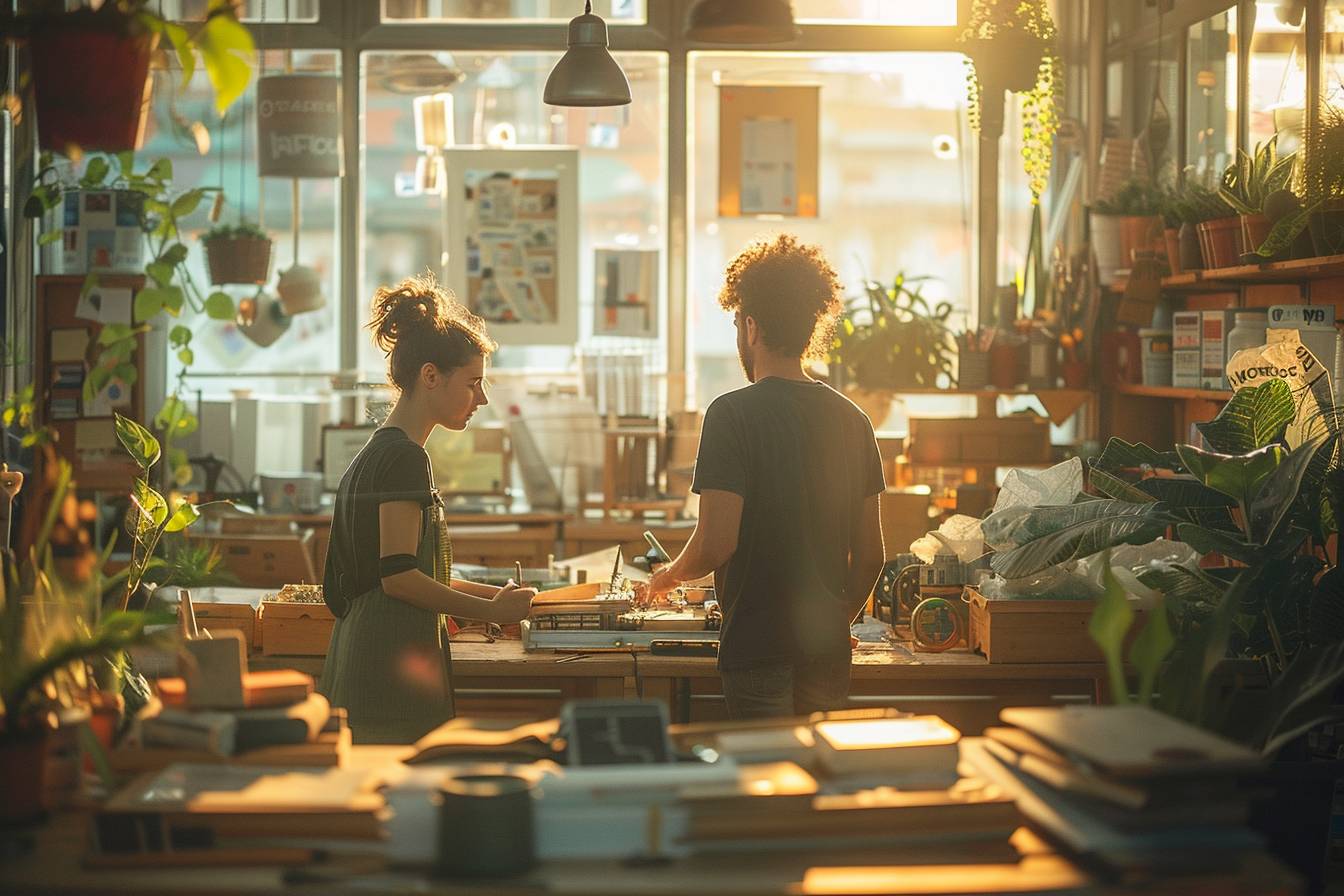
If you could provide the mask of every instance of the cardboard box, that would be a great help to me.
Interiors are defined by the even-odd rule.
[[[263,600],[259,613],[262,634],[261,643],[263,655],[308,656],[326,656],[335,620],[334,616],[324,603]]]
[[[1201,369],[1200,388],[1209,389],[1230,389],[1226,374],[1227,352],[1227,337],[1234,324],[1234,310],[1222,309],[1201,311]]]
[[[985,656],[989,663],[1098,663],[1104,661],[1101,652],[1089,634],[1088,625],[1096,605],[1095,600],[1005,599],[989,600],[969,586],[965,592],[969,607],[969,648]],[[1142,628],[1145,616],[1136,599],[1130,598],[1136,615],[1126,640],[1127,645]]]
[[[1018,414],[1000,418],[911,419],[909,455],[912,463],[934,465],[994,464],[1004,466],[1019,464],[1049,463],[1052,458],[1048,420],[1035,414]]]
[[[1178,311],[1173,313],[1173,361],[1172,386],[1179,388],[1200,388],[1202,365],[1201,334],[1201,311]]]

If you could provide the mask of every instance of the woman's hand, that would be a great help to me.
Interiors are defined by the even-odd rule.
[[[519,622],[529,615],[532,601],[537,593],[535,588],[519,586],[511,580],[506,585],[499,589],[492,598],[492,607],[495,611],[493,620],[486,620],[504,624]]]

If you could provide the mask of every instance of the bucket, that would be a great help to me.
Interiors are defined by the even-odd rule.
[[[1145,328],[1138,331],[1141,345],[1142,384],[1146,386],[1172,386],[1172,330]]]

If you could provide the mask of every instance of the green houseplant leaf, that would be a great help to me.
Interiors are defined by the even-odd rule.
[[[1143,705],[1151,705],[1157,678],[1164,662],[1175,645],[1175,636],[1171,628],[1165,597],[1159,595],[1147,612],[1144,625],[1132,643],[1129,656],[1131,663],[1139,674],[1139,687],[1138,702]]]
[[[1104,589],[1088,622],[1089,635],[1101,650],[1106,662],[1110,691],[1114,702],[1123,705],[1131,702],[1125,675],[1123,654],[1124,642],[1135,615],[1125,590],[1111,569],[1108,550],[1102,560]]]
[[[1018,578],[1034,574],[1057,564],[1090,556],[1107,548],[1123,544],[1145,544],[1162,535],[1168,526],[1177,521],[1163,503],[1138,504],[1108,499],[1061,506],[1031,508],[1014,524],[1012,533],[992,532],[991,518],[986,520],[985,536],[988,543],[1017,543],[1016,547],[997,552],[990,558],[993,571],[1008,578]]]
[[[115,428],[120,443],[142,469],[147,472],[160,457],[160,446],[158,440],[146,429],[135,421],[115,413]]]
[[[1206,485],[1236,500],[1241,508],[1246,511],[1265,480],[1279,465],[1287,454],[1280,445],[1270,445],[1247,453],[1230,455],[1204,451],[1189,445],[1179,445],[1177,450],[1185,466]]]
[[[1212,421],[1196,424],[1205,441],[1217,452],[1228,454],[1243,454],[1266,446],[1281,439],[1287,426],[1295,417],[1296,409],[1290,387],[1285,381],[1275,378],[1256,386],[1238,390]]]
[[[1284,517],[1296,501],[1303,478],[1314,459],[1328,438],[1321,436],[1303,443],[1295,449],[1264,478],[1257,492],[1247,506],[1250,535],[1252,539],[1267,542],[1273,537]]]

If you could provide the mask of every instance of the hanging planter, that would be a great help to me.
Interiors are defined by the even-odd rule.
[[[1056,31],[1045,0],[974,0],[968,24],[958,39],[967,55],[968,116],[973,129],[980,130],[982,97],[997,99],[1005,89],[1022,95],[1023,151],[1024,169],[1029,178],[1033,204],[1037,204],[1047,184],[1052,157],[1052,138],[1059,124],[1058,93],[1061,86],[1061,65],[1055,50]]]
[[[150,61],[158,40],[157,33],[128,31],[132,23],[119,13],[101,14],[86,8],[36,24],[30,38],[30,54],[36,104],[39,144],[42,149],[69,154],[71,147],[109,152],[139,149],[143,141],[151,96]],[[105,3],[104,9],[115,8],[115,3]]]
[[[211,281],[214,285],[237,284],[262,285],[269,279],[272,241],[260,228],[250,224],[242,223],[235,226],[216,226],[202,238],[206,252]]]

